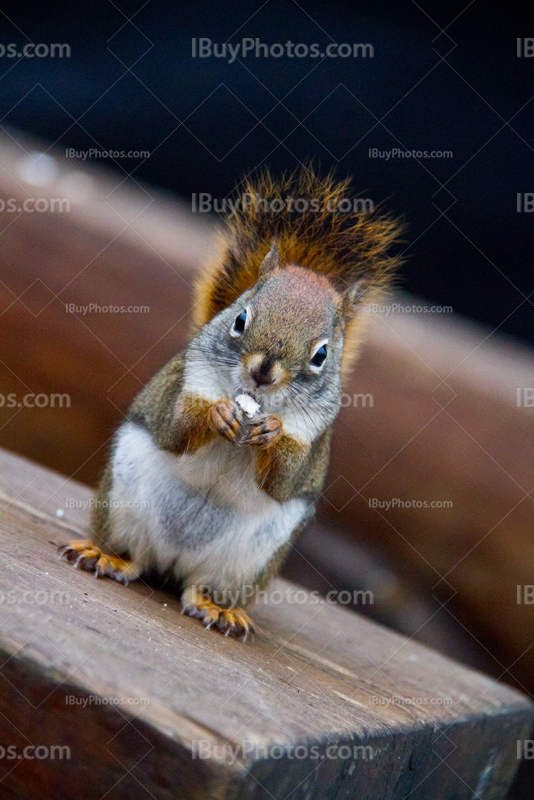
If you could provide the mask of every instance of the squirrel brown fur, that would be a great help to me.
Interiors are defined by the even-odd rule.
[[[351,204],[350,179],[338,180],[331,173],[319,179],[310,165],[276,181],[267,170],[252,179],[246,179],[241,196],[245,200],[219,233],[216,253],[196,281],[195,289],[194,324],[200,328],[257,282],[261,263],[275,239],[281,257],[286,264],[296,264],[326,278],[336,290],[342,293],[359,281],[362,298],[365,290],[365,304],[375,303],[389,288],[403,260],[390,254],[390,249],[403,232],[404,226],[397,218],[373,212],[345,213],[339,210]],[[354,314],[346,319],[342,373],[347,374],[357,356],[363,340],[363,327],[369,319],[358,314],[358,304],[353,305]],[[286,214],[278,211],[280,200],[290,206]],[[296,200],[301,200],[302,211],[293,210]]]
[[[348,181],[315,177],[310,166],[276,181],[266,171],[247,183],[220,237],[217,254],[197,279],[194,327],[187,349],[162,368],[134,400],[125,423],[119,428],[96,499],[91,538],[61,545],[61,554],[77,565],[125,582],[149,572],[171,575],[181,583],[183,612],[201,619],[206,626],[244,637],[254,627],[242,607],[276,573],[290,544],[314,514],[314,504],[321,493],[328,465],[332,426],[340,407],[341,379],[356,356],[363,337],[366,303],[375,302],[390,284],[399,261],[388,252],[402,230],[398,222],[382,214],[351,210]]]

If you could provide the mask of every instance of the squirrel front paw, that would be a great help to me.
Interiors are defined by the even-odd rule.
[[[281,436],[283,432],[283,425],[280,417],[272,414],[261,414],[252,419],[248,428],[247,435],[241,440],[243,444],[248,444],[265,448],[272,446]]]
[[[210,411],[209,425],[212,430],[225,438],[229,441],[234,442],[238,441],[243,416],[243,412],[236,403],[224,398],[211,405]]]

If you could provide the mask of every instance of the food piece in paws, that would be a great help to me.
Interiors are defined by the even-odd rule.
[[[260,410],[260,406],[253,397],[247,394],[241,394],[237,396],[235,401],[247,417],[251,419],[258,414]]]
[[[252,427],[252,421],[261,411],[261,407],[251,395],[244,393],[238,395],[235,400],[236,404],[241,410],[243,412],[244,418],[241,424],[241,429],[237,440],[240,444],[249,438],[250,431]]]

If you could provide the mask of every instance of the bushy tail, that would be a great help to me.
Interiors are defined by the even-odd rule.
[[[196,324],[201,326],[232,303],[258,280],[260,264],[275,240],[281,263],[296,264],[326,276],[336,288],[343,292],[358,282],[368,289],[382,290],[390,284],[395,271],[402,261],[388,254],[389,248],[398,238],[404,227],[396,220],[365,207],[365,202],[349,194],[350,180],[337,181],[331,174],[321,179],[314,175],[310,166],[275,181],[267,170],[246,181],[242,193],[234,202],[221,237],[220,253],[205,269],[197,282]]]

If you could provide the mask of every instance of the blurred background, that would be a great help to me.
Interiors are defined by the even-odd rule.
[[[191,4],[187,9],[163,2],[124,2],[42,4],[6,2],[2,3],[2,34],[4,42],[70,45],[70,57],[2,57],[2,122],[41,136],[62,149],[149,152],[149,157],[97,158],[135,181],[148,181],[177,193],[190,202],[192,193],[207,192],[220,199],[232,191],[243,174],[265,163],[277,171],[294,167],[309,154],[353,177],[357,191],[405,216],[410,225],[410,258],[402,276],[405,288],[513,335],[533,341],[531,305],[521,300],[532,291],[529,237],[532,215],[517,212],[517,194],[532,192],[532,58],[518,56],[517,39],[529,36],[529,9],[462,2],[419,4],[415,1],[342,3],[244,2]],[[372,45],[373,54],[360,48],[357,56],[317,57],[256,56],[254,48],[241,57],[243,39],[266,44],[318,44],[322,53],[330,43]],[[192,57],[192,40],[210,40],[220,53],[223,43],[242,46],[237,57]],[[452,156],[429,158],[369,157],[369,150],[394,150],[452,151]]]
[[[135,393],[187,339],[193,274],[212,249],[218,210],[250,171],[267,166],[279,173],[314,157],[316,170],[352,177],[356,195],[405,219],[409,227],[399,252],[406,260],[392,304],[375,317],[369,342],[347,390],[348,401],[337,426],[333,462],[317,523],[298,543],[285,566],[286,575],[312,588],[371,591],[374,602],[361,602],[356,609],[532,694],[534,688],[534,545],[533,530],[534,402],[532,227],[534,215],[533,89],[534,46],[528,8],[469,3],[367,2],[207,2],[183,6],[140,2],[1,3],[0,268],[1,361],[0,444],[84,482],[95,484],[111,437]],[[509,797],[531,797],[526,765]]]

